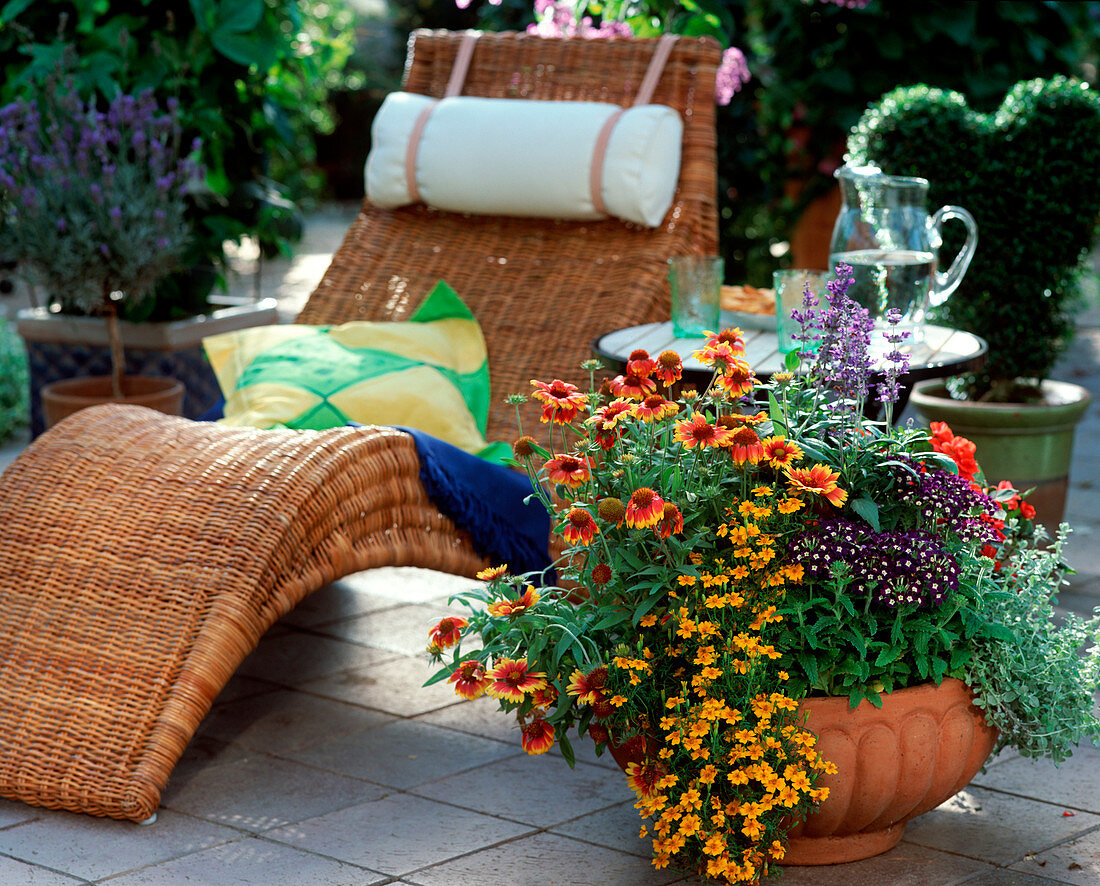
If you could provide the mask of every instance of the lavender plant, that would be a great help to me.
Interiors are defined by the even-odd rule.
[[[112,310],[114,301],[143,299],[158,280],[176,268],[190,235],[184,218],[188,191],[199,172],[192,157],[199,148],[197,141],[184,156],[176,105],[170,101],[164,113],[149,93],[116,96],[103,110],[81,100],[71,83],[48,82],[36,98],[19,100],[0,109],[0,190],[7,199],[0,201],[0,251],[19,262],[19,271],[33,283],[43,286],[65,311],[94,314]]]

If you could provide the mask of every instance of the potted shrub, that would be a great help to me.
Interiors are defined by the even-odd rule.
[[[54,421],[89,403],[128,399],[178,414],[184,389],[176,379],[125,375],[118,321],[119,306],[123,301],[140,302],[156,282],[177,268],[190,236],[185,220],[186,196],[199,171],[193,158],[198,146],[182,149],[177,120],[159,108],[149,92],[136,96],[118,94],[103,110],[81,100],[71,82],[48,82],[35,97],[14,102],[0,109],[0,187],[5,193],[3,224],[0,228],[0,250],[17,260],[19,271],[35,284],[44,287],[63,309],[105,317],[111,346],[112,374],[55,382],[43,389],[44,402]]]
[[[802,332],[787,371],[761,386],[748,365],[737,329],[713,335],[695,357],[716,370],[706,392],[667,399],[682,369],[679,355],[634,353],[624,374],[588,394],[560,381],[533,382],[544,420],[554,429],[552,451],[523,436],[513,444],[566,547],[558,570],[575,588],[536,587],[537,576],[510,576],[504,564],[484,571],[485,587],[460,595],[470,616],[446,618],[429,631],[429,653],[441,665],[431,681],[449,680],[462,698],[490,694],[519,718],[523,748],[539,754],[558,743],[567,762],[574,758],[569,735],[587,734],[622,763],[653,842],[655,866],[676,865],[727,882],[756,882],[782,864],[852,860],[883,851],[900,839],[905,820],[945,800],[967,782],[998,743],[1061,760],[1084,735],[1100,735],[1091,695],[1100,680],[1098,653],[1076,654],[1100,629],[1100,620],[1056,625],[1049,616],[1061,575],[1058,550],[1033,546],[1019,495],[1006,484],[987,490],[964,442],[865,419],[862,406],[870,394],[892,405],[906,357],[898,348],[880,390],[867,392],[871,320],[846,295],[851,269],[840,266],[824,307],[808,294]],[[855,760],[850,748],[895,743],[888,764]],[[859,741],[859,729],[871,729],[876,741]],[[857,738],[836,742],[840,728]]]
[[[1100,216],[1100,183],[1094,174],[1100,159],[1100,95],[1079,80],[1059,77],[1019,82],[994,114],[972,111],[963,95],[921,85],[894,90],[868,109],[850,136],[848,160],[855,164],[873,164],[892,174],[921,176],[930,180],[930,200],[962,203],[972,212],[979,229],[979,249],[955,294],[937,312],[939,322],[983,336],[989,343],[988,363],[981,374],[917,386],[911,400],[926,419],[943,421],[978,444],[987,473],[1035,490],[1032,499],[1046,525],[1056,527],[1063,513],[1074,427],[1088,407],[1089,393],[1079,386],[1048,379],[1051,369],[1070,341],[1084,260],[1095,242]],[[947,252],[958,245],[955,232],[945,232]]]

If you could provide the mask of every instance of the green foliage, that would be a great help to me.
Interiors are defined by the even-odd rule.
[[[1000,592],[984,597],[982,617],[995,617],[1010,629],[999,636],[975,643],[973,656],[966,667],[966,681],[975,688],[978,706],[986,710],[987,718],[1000,730],[999,747],[1014,746],[1024,757],[1048,757],[1057,763],[1069,757],[1080,741],[1100,739],[1100,722],[1097,718],[1093,695],[1100,683],[1100,612],[1087,620],[1071,613],[1059,624],[1053,605],[1066,568],[1062,560],[1062,548],[1068,528],[1064,526],[1054,544],[1044,548],[1042,537],[1021,547],[1013,556],[1011,569],[998,573]]]
[[[28,371],[26,355],[21,340],[6,320],[0,318],[0,442],[8,439],[15,430],[26,424],[28,416]]]
[[[939,311],[942,322],[985,336],[990,345],[989,361],[981,375],[968,380],[967,393],[972,399],[1021,400],[1016,380],[1042,380],[1065,349],[1071,334],[1083,262],[1096,239],[1100,214],[1100,182],[1094,172],[1100,165],[1100,95],[1077,80],[1059,77],[1017,83],[994,114],[971,110],[964,95],[921,85],[893,90],[865,112],[849,141],[851,163],[876,165],[891,174],[922,176],[930,180],[930,207],[953,203],[968,209],[978,222],[978,250],[958,290]],[[945,227],[945,255],[962,244],[958,231]]]
[[[69,46],[79,56],[78,85],[83,97],[109,98],[120,92],[152,88],[161,103],[172,96],[179,99],[185,141],[199,135],[204,141],[202,161],[207,170],[205,194],[195,199],[190,216],[197,243],[188,263],[224,262],[222,242],[255,234],[267,254],[287,249],[301,227],[296,205],[320,185],[314,162],[314,136],[334,125],[326,104],[328,91],[340,83],[342,65],[351,51],[350,10],[342,4],[308,0],[131,0],[110,3],[63,0],[9,0],[0,7],[0,102],[11,101],[51,74]],[[170,289],[149,318],[166,320],[187,312],[196,305],[173,303]]]

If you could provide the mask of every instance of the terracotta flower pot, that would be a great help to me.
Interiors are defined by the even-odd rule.
[[[985,762],[996,743],[997,731],[985,723],[984,714],[972,704],[973,694],[963,682],[948,678],[938,687],[929,683],[884,695],[881,710],[864,701],[853,711],[844,697],[806,699],[801,706],[807,713],[807,727],[818,736],[818,753],[838,766],[837,776],[823,776],[818,785],[830,787],[830,797],[809,818],[790,831],[790,844],[783,865],[819,865],[854,861],[883,853],[899,843],[908,820],[936,807],[967,785]]]
[[[123,399],[114,396],[111,376],[86,376],[54,382],[42,388],[42,401],[46,426],[50,427],[83,408],[108,403],[122,402],[132,405],[145,406],[170,415],[181,415],[184,386],[176,379],[151,376],[124,376],[122,380]]]

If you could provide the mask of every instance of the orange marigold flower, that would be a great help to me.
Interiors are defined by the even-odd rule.
[[[468,625],[468,621],[461,617],[447,617],[440,620],[429,632],[429,641],[428,650],[434,652],[450,648],[456,645],[461,638],[461,629]]]
[[[679,354],[667,349],[658,356],[655,372],[656,377],[667,387],[671,386],[682,377],[682,360]]]
[[[662,420],[676,414],[679,409],[677,404],[667,400],[659,394],[651,394],[633,407],[632,412],[633,416],[647,423]]]
[[[839,472],[830,470],[827,466],[819,463],[809,468],[789,468],[786,472],[791,491],[799,494],[808,493],[821,496],[837,507],[841,507],[847,499],[847,492],[838,487]]]
[[[570,423],[577,415],[578,411],[588,403],[588,395],[581,392],[576,386],[561,380],[555,380],[548,384],[531,379],[531,384],[535,387],[534,398],[543,404],[543,410],[540,418],[541,422]]]
[[[479,580],[486,581],[490,581],[505,575],[508,571],[508,564],[502,564],[494,566],[488,567],[478,572],[475,577]]]
[[[535,605],[540,598],[538,592],[532,585],[528,585],[523,593],[517,599],[505,599],[489,604],[486,608],[490,615],[497,617],[512,617],[520,614]]]
[[[777,506],[779,513],[784,515],[796,512],[804,506],[804,502],[797,498],[789,497],[780,501]]]
[[[731,434],[730,430],[709,423],[704,415],[700,413],[693,413],[690,419],[677,423],[674,434],[674,439],[681,443],[686,449],[691,449],[697,446],[703,447],[723,445]]]
[[[804,454],[801,448],[781,435],[775,435],[762,440],[764,451],[764,457],[772,467],[778,469],[785,468],[802,459]]]
[[[549,482],[564,485],[576,489],[591,478],[590,466],[587,460],[573,455],[561,455],[547,461],[544,466]]]
[[[734,359],[717,378],[715,382],[718,388],[731,398],[751,393],[755,386],[757,380],[749,363],[742,359]]]
[[[626,372],[640,377],[647,378],[653,374],[657,366],[657,362],[650,356],[649,352],[643,349],[638,349],[631,352],[626,365]]]
[[[633,492],[626,506],[624,519],[628,527],[635,528],[645,528],[656,525],[662,518],[664,513],[664,501],[658,494],[648,487],[640,487]]]
[[[657,794],[659,789],[658,784],[664,777],[667,771],[663,766],[653,760],[646,760],[642,763],[634,762],[629,763],[625,769],[628,785],[640,797],[651,797]]]
[[[764,449],[759,436],[751,427],[745,426],[733,432],[724,444],[729,452],[734,462],[739,465],[748,464],[756,465],[764,456]]]
[[[649,395],[656,392],[656,383],[650,378],[627,373],[616,377],[609,382],[611,393],[617,397],[624,397],[636,400],[640,400]]]
[[[554,728],[543,717],[537,717],[522,728],[521,743],[525,752],[530,755],[540,755],[549,750],[554,745]]]
[[[655,532],[662,538],[667,538],[673,534],[679,534],[683,532],[684,525],[683,516],[678,506],[670,502],[664,502],[662,514],[658,522],[654,527]]]
[[[518,703],[522,701],[524,696],[546,686],[546,674],[528,671],[528,662],[524,659],[501,658],[487,674],[487,678],[491,681],[486,690],[492,697]]]
[[[562,532],[563,537],[568,544],[575,545],[587,545],[591,543],[595,534],[599,532],[598,526],[590,513],[586,509],[574,507],[568,512],[566,524]]]
[[[455,691],[457,695],[468,700],[472,700],[481,696],[486,690],[490,682],[483,665],[478,660],[468,660],[460,663],[448,679],[449,682],[455,685]]]

